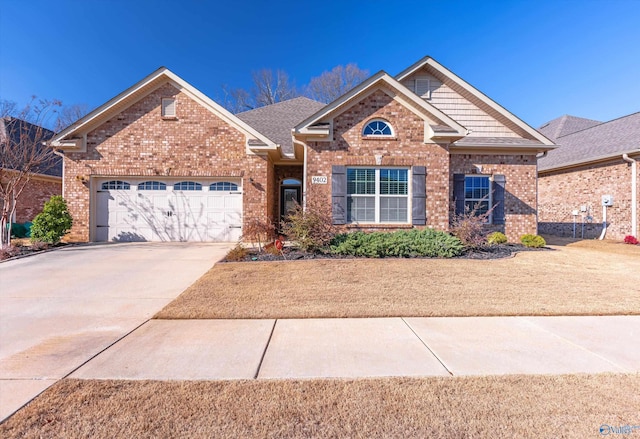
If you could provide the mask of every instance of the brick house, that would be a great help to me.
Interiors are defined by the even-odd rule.
[[[541,127],[540,131],[559,145],[558,149],[549,152],[547,156],[539,160],[539,228],[542,233],[589,238],[604,237],[622,240],[626,235],[640,236],[638,219],[640,176],[637,169],[640,158],[640,113],[635,113],[606,122],[602,122],[565,115],[551,121]],[[606,230],[603,235],[603,226],[606,221]]]
[[[32,221],[42,210],[45,203],[54,195],[62,195],[62,158],[53,155],[47,162],[40,166],[37,172],[33,173],[17,199],[15,213],[11,221],[15,223],[21,223]],[[16,146],[26,142],[27,146],[31,142],[45,141],[53,135],[52,131],[14,117],[0,118],[0,138],[3,142],[10,141]],[[19,163],[0,163],[0,183],[5,182],[23,161]],[[6,155],[7,161],[22,160],[17,157],[13,158]],[[0,194],[0,202],[3,200]]]
[[[303,97],[234,115],[163,67],[59,133],[50,144],[64,153],[64,194],[75,222],[70,239],[87,241],[124,240],[183,240],[232,241],[239,238],[245,225],[253,219],[278,221],[293,202],[304,202],[304,197],[319,197],[332,207],[334,223],[346,229],[387,229],[429,227],[447,230],[455,213],[478,203],[491,212],[490,227],[505,232],[512,241],[524,233],[537,233],[537,200],[536,177],[537,155],[555,148],[553,142],[432,59],[427,56],[395,77],[381,71],[327,106]]]

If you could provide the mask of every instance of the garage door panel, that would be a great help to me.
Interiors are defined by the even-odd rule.
[[[135,190],[139,181],[135,179],[128,179],[133,189],[125,190],[101,190],[96,193],[96,217],[95,240],[102,241],[234,241],[240,238],[242,221],[242,192],[210,191]],[[173,183],[167,180],[167,187],[172,187]],[[203,187],[208,185],[205,180]]]

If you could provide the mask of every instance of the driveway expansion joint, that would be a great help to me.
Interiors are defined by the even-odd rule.
[[[454,374],[447,366],[444,362],[428,345],[416,332],[411,326],[405,319],[404,317],[399,317],[411,331],[429,351],[437,360],[449,374],[450,376],[454,376]]]
[[[271,341],[273,336],[278,319],[275,319],[269,336],[266,343],[261,357],[257,368],[253,378],[257,380],[264,360]]]

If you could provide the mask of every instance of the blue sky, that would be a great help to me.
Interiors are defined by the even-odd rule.
[[[220,96],[222,85],[250,88],[252,71],[264,68],[283,69],[298,86],[339,64],[355,63],[372,74],[382,69],[394,75],[428,54],[534,127],[565,113],[605,121],[640,110],[640,0],[629,0],[415,1],[309,1],[101,0],[0,0],[0,98],[25,104],[31,96],[62,100],[64,104],[86,104],[90,109],[100,105],[163,65],[214,99]]]

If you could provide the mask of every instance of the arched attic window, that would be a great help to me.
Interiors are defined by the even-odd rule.
[[[389,123],[381,119],[374,119],[366,124],[362,132],[363,136],[388,137],[393,137],[393,129]]]

